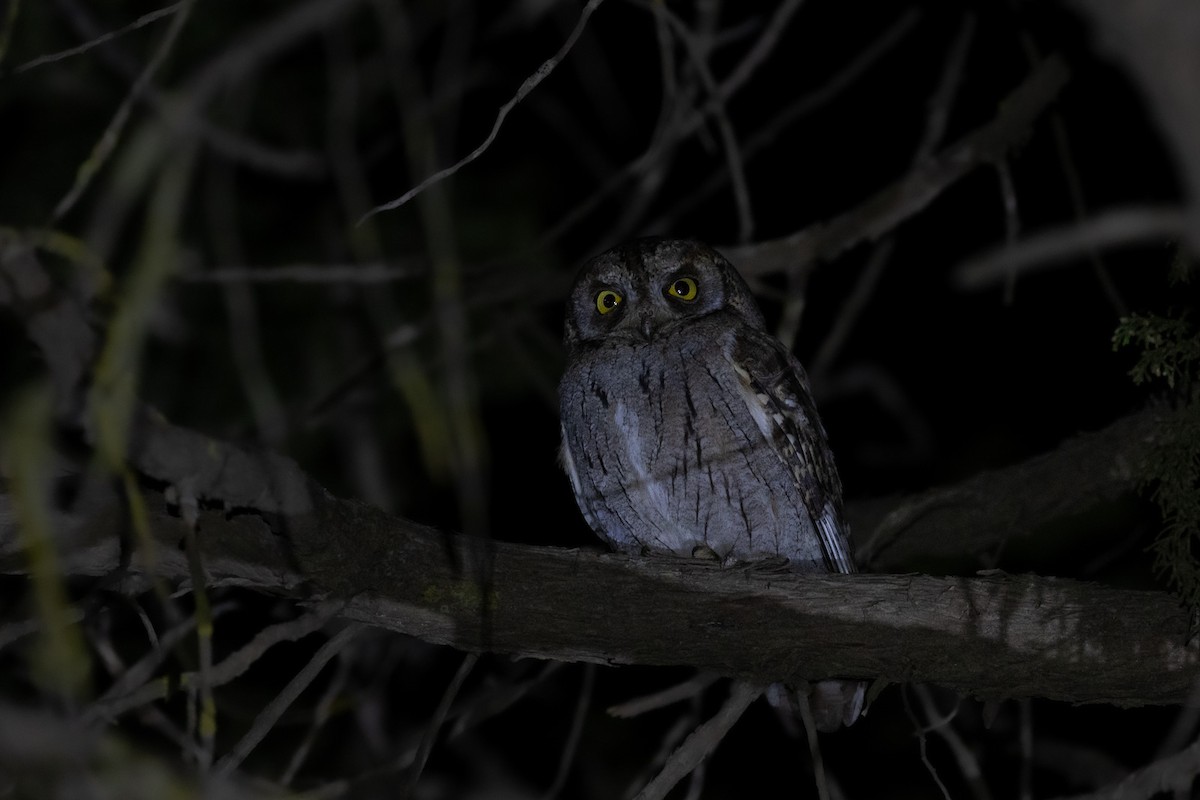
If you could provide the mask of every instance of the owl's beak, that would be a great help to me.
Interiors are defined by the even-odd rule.
[[[639,329],[643,337],[647,342],[651,341],[654,327],[654,323],[651,312],[643,312],[639,321]]]

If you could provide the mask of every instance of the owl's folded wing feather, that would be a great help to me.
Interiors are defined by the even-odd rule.
[[[805,373],[798,360],[770,335],[756,331],[737,339],[727,354],[739,378],[743,398],[762,433],[793,474],[819,538],[827,569],[832,572],[852,573],[856,570],[842,513],[842,488],[822,423],[817,413]]]

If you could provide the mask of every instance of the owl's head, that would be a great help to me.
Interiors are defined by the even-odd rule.
[[[697,318],[717,313],[731,314],[744,324],[759,330],[764,330],[763,319],[746,283],[729,261],[711,247],[697,241],[647,238],[624,243],[592,259],[581,268],[568,301],[565,329],[565,341],[569,349],[581,344],[616,339],[647,342]]]

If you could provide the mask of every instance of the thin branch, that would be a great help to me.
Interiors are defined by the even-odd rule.
[[[490,146],[497,136],[505,119],[512,109],[549,76],[570,51],[586,26],[587,20],[604,0],[590,0],[581,12],[578,23],[558,52],[526,79],[513,97],[500,108],[490,133],[476,149],[453,165],[435,173],[396,199],[374,207],[358,220],[358,226],[379,213],[396,209],[405,204],[430,186],[451,176],[481,156]]]
[[[832,329],[824,339],[820,348],[812,360],[809,372],[814,386],[822,384],[832,365],[861,317],[881,278],[885,267],[890,263],[894,240],[891,236],[881,241],[873,250],[865,267],[854,288],[837,315]]]
[[[116,147],[133,110],[134,105],[140,100],[169,54],[188,19],[195,0],[187,0],[179,4],[174,16],[157,49],[139,76],[87,159],[80,166],[73,186],[54,208],[47,227],[52,229],[70,210],[90,185],[92,180]]]
[[[1064,116],[1060,111],[1054,110],[1049,117],[1059,164],[1062,170],[1075,219],[1082,222],[1088,215],[1083,187]],[[1093,249],[1087,254],[1097,281],[1117,316],[1122,317],[1128,314],[1127,305],[1113,282],[1105,265],[1098,252]],[[1040,60],[1040,54],[1032,36],[1028,31],[1021,35],[1021,42],[1031,64]]]
[[[930,100],[925,129],[913,159],[914,165],[926,160],[940,143],[947,127],[952,104],[965,72],[963,67],[973,38],[976,25],[974,13],[966,12],[957,35],[946,56],[939,85]]]
[[[1081,795],[1065,796],[1058,800],[1146,800],[1170,792],[1177,797],[1189,797],[1194,783],[1200,775],[1200,741],[1196,741],[1178,754],[1156,761],[1145,767],[1134,772],[1122,781],[1098,791]]]
[[[619,718],[630,718],[680,702],[694,698],[718,680],[720,676],[710,673],[702,673],[688,680],[652,694],[640,697],[609,707],[606,713]]]
[[[87,52],[96,47],[107,43],[130,32],[137,30],[181,10],[183,6],[191,2],[191,0],[181,0],[171,5],[145,14],[122,28],[103,34],[72,48],[34,58],[15,67],[12,73],[19,74],[49,63],[55,63]]]
[[[218,777],[226,776],[240,765],[249,754],[275,725],[290,706],[312,682],[330,660],[341,654],[350,641],[364,629],[359,625],[349,625],[325,642],[312,658],[256,717],[250,728],[238,743],[216,765],[213,771]]]
[[[398,266],[385,263],[341,264],[295,264],[277,267],[227,267],[176,275],[178,281],[190,283],[238,284],[273,284],[278,283],[368,285],[401,281],[428,276],[428,267],[414,263],[408,266]]]
[[[999,159],[995,165],[1003,202],[1005,225],[1005,248],[1011,248],[1016,246],[1020,230],[1020,220],[1015,186],[1010,169],[1005,159]],[[1011,304],[1014,296],[1016,279],[1015,270],[1011,269],[1004,278],[1004,304]]]
[[[963,701],[961,698],[955,698],[955,707],[944,715],[939,713],[930,688],[923,684],[914,684],[905,688],[912,691],[918,698],[927,721],[922,730],[938,734],[947,745],[976,800],[990,800],[990,794],[984,781],[981,768],[975,755],[958,734],[952,724]]]
[[[829,800],[828,782],[818,736],[817,728],[809,698],[805,697],[800,697],[795,705],[803,724],[819,800]]]
[[[565,742],[554,781],[543,795],[544,800],[551,800],[559,795],[570,774],[571,767],[574,761],[587,713],[590,706],[596,671],[595,665],[589,664],[583,668],[583,679],[568,735]]]
[[[406,798],[412,796],[439,734],[458,692],[478,661],[478,656],[469,652],[463,659],[458,669],[444,692],[429,722],[402,792],[400,796]]]
[[[892,50],[914,29],[921,15],[920,11],[910,8],[901,15],[895,23],[855,54],[850,62],[818,88],[794,100],[767,124],[748,137],[741,148],[743,160],[748,163],[763,150],[777,143],[786,128],[805,116],[819,109],[835,99]],[[699,186],[683,197],[675,198],[669,211],[646,226],[650,230],[669,230],[675,227],[677,221],[732,179],[728,172],[722,171],[708,176]]]
[[[327,623],[342,606],[336,603],[329,603],[306,615],[270,626],[259,631],[250,642],[213,667],[208,679],[211,687],[218,687],[230,682],[245,672],[271,647],[282,642],[297,640],[317,631]],[[89,706],[84,715],[85,720],[113,718],[127,711],[168,696],[172,687],[162,678],[149,680],[149,673],[169,651],[165,646],[149,654],[113,685],[107,693]],[[172,629],[163,640],[167,646],[192,629],[192,621],[188,620]],[[198,677],[195,672],[182,674],[179,681],[181,688],[195,685]],[[136,680],[147,680],[134,688],[130,687]],[[186,569],[186,560],[180,564]]]
[[[283,786],[289,786],[305,762],[318,736],[332,715],[335,701],[339,699],[349,674],[349,660],[343,659],[338,661],[338,668],[314,709],[312,722],[305,734],[304,738],[294,751],[278,782]]]
[[[820,260],[832,258],[854,245],[878,239],[928,206],[950,186],[980,166],[994,162],[1016,144],[1025,140],[1031,127],[1057,97],[1068,81],[1069,71],[1060,57],[1050,57],[1041,63],[1022,84],[999,103],[999,112],[993,120],[913,169],[902,178],[859,205],[827,222],[815,224],[784,237],[743,247],[721,247],[722,252],[748,276],[779,272],[793,274],[810,268]]]
[[[902,687],[902,697],[905,710],[916,730],[914,734],[918,740],[920,760],[939,789],[944,800],[951,800],[951,796],[935,767],[928,757],[927,746],[927,726],[919,720],[909,698],[907,687]]]
[[[771,18],[753,47],[721,84],[717,93],[711,101],[709,105],[723,103],[739,90],[749,79],[774,49],[793,15],[799,10],[803,0],[788,0],[776,8]]]
[[[1031,800],[1033,796],[1032,787],[1033,759],[1034,748],[1033,737],[1032,704],[1028,698],[1023,698],[1018,701],[1020,713],[1020,733],[1021,767],[1019,778],[1020,794],[1020,800]]]
[[[294,180],[311,180],[324,178],[325,172],[324,162],[317,154],[306,150],[276,148],[231,132],[210,122],[201,116],[197,105],[181,114],[178,90],[169,94],[148,85],[144,97],[169,128],[197,135],[216,152],[229,159],[261,171]],[[310,13],[313,7],[311,2],[290,9],[284,16],[275,18],[270,27],[291,37],[289,42],[263,37],[249,37],[250,51],[264,58],[273,55],[283,44],[295,41],[306,32],[294,24],[296,19]],[[89,40],[105,35],[91,15],[91,4],[78,0],[56,0],[65,10],[65,17],[80,37]],[[98,50],[100,60],[129,80],[135,80],[141,71],[140,65],[110,42]],[[242,82],[259,65],[250,58],[244,58],[235,76]],[[330,11],[344,12],[354,5],[346,0],[317,0],[318,4],[331,6]],[[311,24],[318,25],[326,21],[322,16]],[[210,98],[192,97],[202,103]],[[236,52],[241,49],[236,43],[232,50]],[[190,91],[182,92],[191,97]]]
[[[660,773],[636,796],[635,800],[660,800],[681,780],[696,769],[698,765],[714,751],[748,706],[762,694],[763,686],[736,680],[731,686],[730,696],[715,715],[696,729],[672,755]]]
[[[1183,211],[1170,207],[1131,207],[1107,211],[1081,223],[1053,229],[961,265],[954,273],[954,281],[961,289],[976,290],[988,287],[1006,279],[1017,272],[1049,269],[1082,257],[1094,249],[1155,240],[1172,240],[1182,238],[1186,233],[1187,217]]]
[[[751,237],[753,229],[753,215],[748,187],[746,181],[742,155],[718,87],[705,59],[707,54],[683,22],[665,6],[654,5],[656,16],[668,22],[683,43],[704,88],[712,99],[709,112],[715,120],[726,157],[727,169],[733,186],[735,203],[738,213],[739,242],[745,242]]]

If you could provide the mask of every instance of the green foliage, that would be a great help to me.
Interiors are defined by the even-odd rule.
[[[1152,488],[1152,497],[1163,515],[1164,527],[1150,548],[1154,555],[1155,571],[1165,579],[1190,612],[1193,636],[1200,628],[1200,556],[1197,545],[1200,539],[1200,409],[1196,402],[1196,374],[1200,364],[1200,333],[1185,311],[1172,316],[1134,315],[1122,319],[1113,336],[1114,349],[1124,346],[1136,346],[1142,350],[1130,374],[1136,385],[1161,380],[1180,395],[1183,411],[1164,421],[1153,456],[1145,466],[1144,487]]]
[[[1177,316],[1167,316],[1135,314],[1122,318],[1113,336],[1114,348],[1133,345],[1141,348],[1141,353],[1130,374],[1136,384],[1140,385],[1156,379],[1163,379],[1171,389],[1178,387],[1185,391],[1192,385],[1195,371],[1200,362],[1200,331],[1196,330],[1186,310]]]

